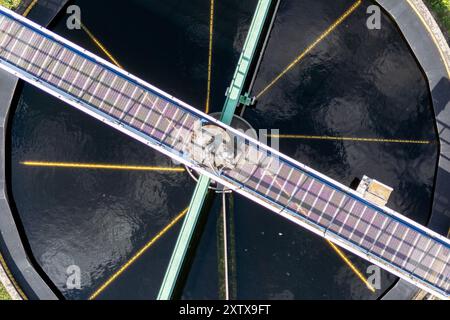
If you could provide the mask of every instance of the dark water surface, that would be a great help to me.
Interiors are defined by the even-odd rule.
[[[24,85],[12,123],[12,185],[13,197],[35,258],[54,284],[68,299],[85,299],[183,209],[188,205],[195,184],[186,173],[138,172],[76,169],[30,168],[19,163],[25,160],[174,166],[169,159],[28,85]],[[372,3],[364,0],[363,5],[264,96],[258,102],[256,108],[246,110],[244,117],[256,128],[279,128],[279,133],[435,140],[435,132],[427,83],[404,41],[391,21],[383,15],[381,30],[370,31],[365,27],[366,7]],[[150,0],[112,1],[72,1],[81,7],[83,21],[127,70],[192,105],[203,109],[206,89],[209,11],[209,1]],[[287,299],[321,298],[326,299],[375,299],[397,279],[382,271],[381,289],[373,295],[322,239],[235,194],[229,201],[235,236],[231,273],[236,298]],[[421,223],[426,223],[429,213],[436,159],[437,144],[417,145],[282,139],[280,150],[347,185],[366,174],[395,188],[388,206]],[[253,91],[257,93],[354,2],[346,0],[282,0],[271,37]],[[225,91],[231,79],[257,0],[216,2],[211,112],[221,110]],[[155,299],[179,230],[178,224],[155,244],[101,294],[99,298]],[[215,197],[183,291],[184,299],[208,299],[221,297],[217,233],[221,197]],[[103,55],[82,30],[67,30],[64,16],[52,25],[55,32],[98,54]],[[82,273],[82,290],[68,290],[66,285],[68,265],[79,265]],[[349,254],[350,258],[364,273],[368,266],[366,262]]]

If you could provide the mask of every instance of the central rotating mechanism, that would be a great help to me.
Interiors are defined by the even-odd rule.
[[[211,170],[218,174],[228,170],[232,170],[239,166],[246,153],[246,145],[241,141],[221,127],[214,124],[207,124],[205,125],[198,125],[198,128],[187,138],[184,150],[187,155],[201,166]],[[257,139],[257,133],[247,121],[240,116],[234,115],[231,124],[232,127],[238,130],[243,131],[252,138]],[[228,192],[229,190],[211,180],[209,188],[221,192]],[[187,166],[186,169],[193,179],[197,182],[199,174]],[[221,112],[210,114],[213,118],[220,119]]]

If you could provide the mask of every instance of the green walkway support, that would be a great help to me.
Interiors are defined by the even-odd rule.
[[[272,0],[259,0],[250,27],[249,31],[230,86],[227,91],[227,95],[220,120],[226,124],[230,124],[235,113],[237,106],[241,103],[248,104],[251,99],[245,93],[243,96],[244,85],[248,75],[269,14],[271,8]],[[157,298],[159,300],[168,300],[172,298],[181,271],[197,225],[203,205],[207,196],[210,179],[201,175],[198,181],[179,235]]]
[[[243,88],[253,61],[256,55],[256,51],[262,35],[271,8],[272,0],[259,0],[244,45],[243,50],[241,54],[230,86],[227,91],[227,96],[222,113],[221,121],[227,124],[230,124],[235,113],[236,108],[240,103],[249,104],[251,99],[247,93],[243,93]]]

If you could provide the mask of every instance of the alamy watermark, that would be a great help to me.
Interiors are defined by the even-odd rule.
[[[66,13],[69,15],[66,21],[66,25],[69,30],[80,30],[81,28],[81,9],[79,6],[75,5],[71,5],[67,7]]]
[[[375,5],[371,5],[367,7],[367,9],[366,13],[370,15],[367,19],[366,21],[366,25],[369,30],[380,30],[381,28],[381,9],[379,6]]]
[[[379,266],[375,265],[370,265],[369,267],[368,265],[366,272],[368,275],[368,276],[367,280],[374,289],[380,290],[381,288],[381,269]]]
[[[217,175],[221,175],[222,172],[232,170],[244,172],[249,176],[254,173],[257,168],[262,168],[264,174],[273,175],[277,172],[280,164],[278,154],[279,144],[278,137],[279,129],[271,129],[269,134],[267,129],[259,130],[259,135],[252,129],[245,131],[241,130],[233,131],[216,124],[208,122],[204,122],[200,120],[195,122],[193,126],[175,128],[170,135],[175,141],[172,142],[173,149],[179,151],[182,158],[197,166],[205,169]],[[271,137],[269,146],[277,152],[267,149],[269,135]],[[248,136],[253,137],[256,141],[250,140]]]
[[[81,288],[81,270],[79,266],[75,265],[71,265],[67,267],[66,272],[67,277],[66,281],[66,285],[67,289],[71,290],[75,289],[80,290]]]

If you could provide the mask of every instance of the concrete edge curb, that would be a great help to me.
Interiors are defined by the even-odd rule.
[[[0,184],[0,265],[0,279],[10,295],[12,299],[31,299],[54,300],[59,298],[56,295],[45,282],[33,266],[28,257],[24,247],[8,201],[6,179],[7,175],[6,170],[6,146],[8,119],[9,114],[18,82],[18,78],[0,70]],[[33,4],[33,8],[40,12],[34,20],[42,25],[46,26],[50,23],[66,4],[68,0],[41,0]],[[19,9],[24,10],[21,6]]]
[[[1,259],[0,268],[0,281],[1,283],[12,300],[25,300],[19,292],[20,289],[15,286],[12,282],[11,279],[13,279],[12,275],[8,274],[10,273],[8,269],[5,269],[8,267],[4,264],[4,260],[2,256],[0,254],[0,261]]]

